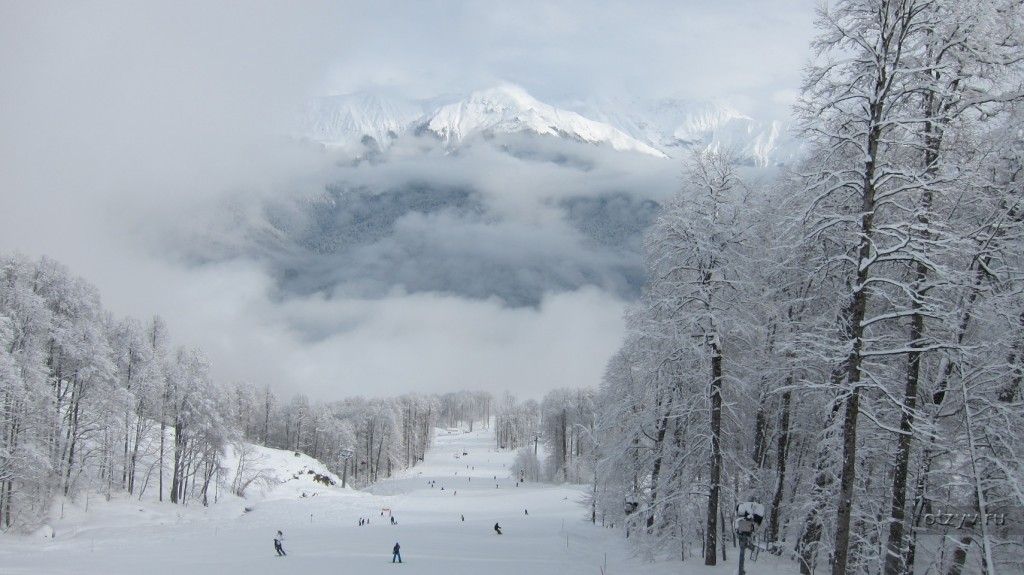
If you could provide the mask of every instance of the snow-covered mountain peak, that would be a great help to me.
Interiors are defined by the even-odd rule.
[[[762,166],[788,163],[796,153],[796,148],[781,122],[756,119],[725,103],[692,101],[680,98],[640,99],[589,99],[556,106],[539,100],[517,84],[505,83],[475,91],[458,100],[413,100],[377,92],[363,92],[319,98],[306,105],[298,133],[312,140],[353,150],[359,158],[384,151],[397,139],[415,134],[437,138],[447,149],[455,149],[476,139],[494,139],[509,135],[523,135],[556,138],[660,157],[677,156],[691,149],[729,150],[745,163]]]
[[[757,120],[726,103],[715,101],[695,101],[678,98],[662,98],[654,100],[594,98],[575,102],[571,106],[587,116],[613,125],[635,138],[674,156],[692,149],[707,149],[727,151],[736,155],[741,162],[762,166],[787,163],[796,153],[783,124],[777,121]]]
[[[536,108],[546,106],[521,87],[514,84],[504,83],[490,88],[476,91],[470,94],[466,99],[483,105],[490,105],[502,108],[518,108],[523,109]]]
[[[731,122],[754,123],[753,119],[730,106],[719,103],[710,103],[687,111],[673,131],[673,137],[679,141],[688,142],[694,142],[701,141],[709,133],[720,129]]]
[[[325,144],[347,144],[358,143],[367,136],[372,137],[380,147],[387,147],[388,143],[400,135],[424,113],[423,107],[416,102],[369,92],[361,92],[350,94],[329,96],[316,99],[308,103],[303,114],[301,131],[305,137]]]
[[[638,152],[660,157],[666,156],[658,150],[609,125],[588,119],[575,112],[560,109],[537,100],[522,88],[511,84],[504,84],[495,87],[474,92],[464,99],[437,109],[423,122],[421,130],[437,136],[449,146],[454,146],[474,136],[488,137],[500,134],[512,134],[525,133],[554,136],[593,144],[608,145],[617,150]]]

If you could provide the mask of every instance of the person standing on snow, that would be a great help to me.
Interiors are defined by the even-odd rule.
[[[400,546],[398,542],[396,542],[393,548],[393,554],[392,563],[395,563],[396,559],[398,563],[402,563],[402,559],[400,553]]]
[[[284,538],[282,531],[278,530],[276,535],[274,539],[274,545],[278,556],[285,556],[287,555],[283,548],[283,544]]]

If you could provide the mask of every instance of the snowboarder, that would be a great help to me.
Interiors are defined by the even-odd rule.
[[[495,532],[499,535],[503,534],[502,533],[499,523],[496,523],[494,527]]]
[[[396,542],[393,548],[393,554],[392,563],[395,563],[396,559],[398,563],[402,563],[402,559],[400,553],[400,546],[398,542]]]
[[[282,531],[278,530],[274,540],[275,551],[277,552],[278,556],[285,556],[287,555],[283,548],[283,544],[284,538]]]

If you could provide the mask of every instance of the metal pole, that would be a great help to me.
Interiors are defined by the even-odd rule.
[[[738,575],[745,575],[744,566],[745,552],[749,538],[749,534],[745,533],[739,533],[738,535],[740,546],[738,569]]]

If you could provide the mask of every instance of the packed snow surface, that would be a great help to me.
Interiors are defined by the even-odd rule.
[[[599,575],[607,557],[607,575],[735,573],[735,560],[714,568],[704,567],[697,557],[684,562],[648,562],[632,557],[619,531],[589,524],[582,501],[586,487],[515,483],[508,472],[515,454],[495,451],[489,430],[441,432],[422,464],[396,478],[379,483],[366,491],[344,490],[294,478],[253,501],[230,499],[208,508],[94,498],[87,514],[79,505],[66,509],[65,519],[53,524],[54,536],[0,536],[0,574],[256,575],[261,574],[371,574],[399,571],[410,573],[496,575]],[[763,555],[757,563],[748,563],[749,574],[795,573],[794,563]],[[281,459],[289,452],[266,453],[271,464],[289,466],[281,477],[290,477],[313,463],[303,458]],[[277,557],[272,546],[275,531],[282,529],[287,557]],[[394,543],[400,542],[403,565],[391,564]],[[371,519],[369,526],[358,526],[360,516]],[[492,527],[499,522],[504,533],[497,536]],[[389,524],[388,509],[399,524]]]

